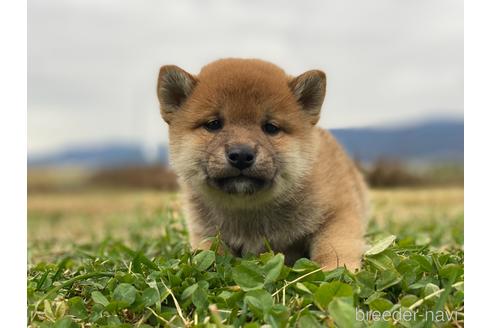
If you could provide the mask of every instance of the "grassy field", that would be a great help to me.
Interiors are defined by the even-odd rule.
[[[443,189],[407,189],[375,190],[371,192],[373,209],[367,236],[368,244],[372,246],[365,255],[363,269],[354,273],[341,268],[330,272],[322,272],[316,263],[301,258],[293,267],[284,267],[282,254],[266,253],[256,258],[236,259],[227,254],[219,255],[212,251],[192,252],[186,243],[187,233],[183,226],[179,195],[152,191],[102,191],[62,193],[31,193],[28,197],[28,320],[31,327],[171,327],[192,326],[215,327],[241,326],[302,327],[334,326],[345,327],[464,327],[463,248],[463,188]],[[392,314],[383,320],[378,314]]]

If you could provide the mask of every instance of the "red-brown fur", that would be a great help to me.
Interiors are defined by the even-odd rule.
[[[227,59],[214,62],[204,67],[196,77],[175,66],[163,66],[159,75],[158,90],[162,116],[169,126],[171,161],[179,177],[185,199],[185,207],[193,247],[208,247],[206,239],[220,233],[226,244],[239,255],[265,251],[264,239],[268,240],[274,250],[284,252],[289,263],[302,256],[308,256],[317,261],[327,270],[343,264],[352,269],[359,267],[364,245],[363,235],[365,228],[366,206],[365,185],[354,165],[330,134],[316,126],[325,92],[326,78],[322,71],[309,71],[297,77],[292,77],[273,64],[258,60]],[[238,144],[247,145],[256,150],[256,160],[254,166],[244,171],[246,182],[236,181],[237,170],[227,164],[225,153],[230,146]],[[204,124],[217,118],[224,124],[220,131],[211,132],[204,128]],[[277,135],[266,134],[263,128],[267,122],[282,128]],[[228,189],[218,188],[214,181],[233,176]],[[249,177],[266,182],[260,189],[249,182]]]

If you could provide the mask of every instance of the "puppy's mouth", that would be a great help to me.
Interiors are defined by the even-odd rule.
[[[271,183],[271,181],[262,178],[249,176],[241,174],[240,175],[227,177],[213,178],[208,177],[208,182],[211,186],[229,194],[243,194],[250,195],[268,187]]]

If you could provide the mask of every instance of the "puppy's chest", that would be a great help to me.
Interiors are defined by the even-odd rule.
[[[267,249],[266,245],[267,241],[274,251],[284,251],[301,240],[304,240],[318,228],[323,219],[321,214],[309,208],[304,208],[285,206],[274,209],[270,209],[263,211],[236,211],[215,213],[213,222],[209,222],[208,231],[213,234],[220,232],[222,239],[239,255],[244,255],[248,253],[257,254]]]

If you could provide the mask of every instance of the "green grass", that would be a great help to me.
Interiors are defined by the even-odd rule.
[[[179,211],[160,211],[140,217],[136,214],[134,225],[127,228],[131,231],[127,237],[106,237],[94,242],[83,244],[64,242],[62,249],[56,240],[47,239],[30,242],[27,290],[29,325],[33,327],[175,327],[191,326],[212,327],[259,327],[265,325],[273,327],[317,327],[321,326],[356,327],[458,327],[464,326],[463,245],[463,216],[454,214],[446,216],[429,211],[426,217],[401,222],[396,216],[370,222],[367,239],[372,248],[365,255],[362,270],[354,273],[341,268],[328,272],[322,272],[317,264],[302,258],[292,267],[284,266],[282,254],[265,253],[257,257],[241,259],[226,254],[220,255],[212,251],[192,251],[186,242],[187,232],[182,227],[182,217]],[[376,312],[391,311],[396,319],[404,314],[413,314],[411,320],[376,320],[365,315],[369,311]],[[438,320],[451,314],[453,319],[431,322],[430,310]],[[357,320],[356,313],[360,317],[363,312],[366,320]]]

